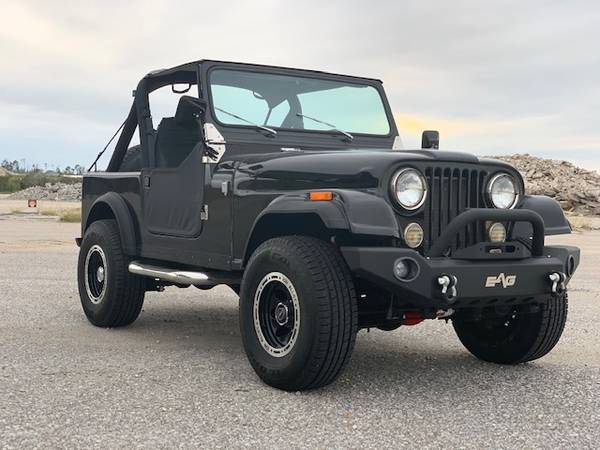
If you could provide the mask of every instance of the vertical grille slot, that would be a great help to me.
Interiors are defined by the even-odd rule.
[[[425,171],[429,192],[427,205],[425,209],[426,242],[429,249],[433,243],[442,233],[448,224],[461,213],[470,208],[482,207],[482,188],[487,172],[473,169],[465,169],[442,167],[428,167]],[[453,249],[465,247],[480,242],[483,236],[483,224],[472,224],[458,234],[452,246]]]

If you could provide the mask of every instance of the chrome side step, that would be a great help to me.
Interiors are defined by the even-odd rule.
[[[138,275],[150,277],[161,280],[183,285],[208,286],[214,286],[220,284],[224,284],[233,285],[241,283],[241,277],[234,273],[214,271],[197,272],[195,271],[179,270],[143,263],[138,261],[134,261],[129,264],[128,268],[129,272]]]

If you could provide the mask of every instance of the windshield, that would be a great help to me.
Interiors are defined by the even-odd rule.
[[[218,69],[210,73],[210,86],[214,113],[218,121],[227,125],[239,125],[263,127],[274,129],[329,131],[338,135],[346,140],[351,140],[354,134],[389,135],[390,127],[380,94],[373,86],[296,76]]]

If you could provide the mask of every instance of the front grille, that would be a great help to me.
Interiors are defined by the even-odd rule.
[[[465,210],[471,208],[485,207],[483,193],[487,172],[483,170],[445,167],[431,167],[424,169],[428,185],[428,198],[425,208],[425,238],[428,249],[441,234],[448,223]],[[458,234],[456,240],[453,244],[452,249],[461,248],[480,242],[483,238],[482,224],[472,224]]]

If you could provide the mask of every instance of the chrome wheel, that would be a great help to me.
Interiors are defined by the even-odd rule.
[[[93,304],[99,304],[103,299],[106,293],[107,277],[107,266],[105,253],[99,245],[93,245],[88,252],[85,261],[84,276],[85,274],[85,286],[88,297]]]
[[[253,305],[253,315],[255,332],[263,349],[273,356],[282,357],[288,354],[292,349],[297,339],[300,322],[300,312],[297,292],[289,279],[283,274],[279,272],[272,272],[263,277],[256,290]]]

